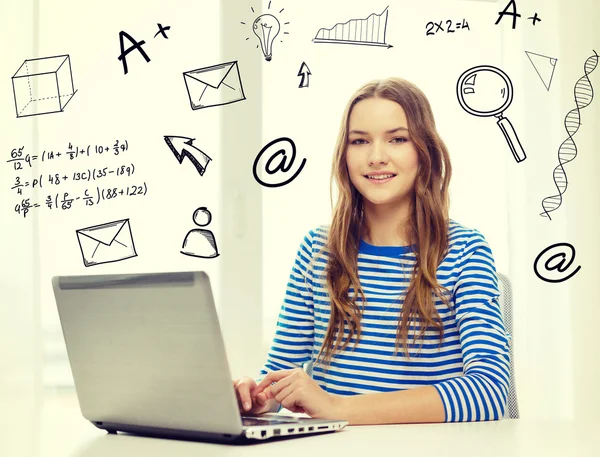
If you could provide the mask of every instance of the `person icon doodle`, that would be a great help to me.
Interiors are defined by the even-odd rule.
[[[190,256],[205,258],[213,258],[219,255],[213,232],[207,229],[192,229],[187,234],[183,242],[181,253]],[[205,207],[200,207],[193,213],[193,220],[195,224],[201,227],[208,225],[211,221],[212,217],[210,211]]]

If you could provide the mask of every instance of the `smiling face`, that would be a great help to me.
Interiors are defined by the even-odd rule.
[[[401,105],[391,100],[375,97],[360,100],[353,108],[348,121],[348,140],[346,154],[346,164],[351,182],[364,199],[364,209],[367,213],[381,209],[407,214],[419,165],[418,153],[409,134],[406,115]]]

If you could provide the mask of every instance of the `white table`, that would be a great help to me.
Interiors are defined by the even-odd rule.
[[[488,457],[528,456],[600,457],[600,421],[590,422],[508,420],[465,423],[382,425],[374,426],[347,426],[344,430],[330,434],[296,438],[281,442],[268,441],[248,446],[239,446],[141,437],[127,434],[110,435],[94,427],[81,416],[75,396],[70,394],[62,397],[48,398],[42,409],[38,427],[12,430],[10,436],[4,436],[0,448],[1,457],[166,457],[256,456],[265,457],[319,456],[328,453],[369,457],[389,452],[393,455]],[[24,447],[18,443],[33,443],[32,451],[23,454]]]

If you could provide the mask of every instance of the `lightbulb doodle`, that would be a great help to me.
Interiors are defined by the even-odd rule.
[[[365,18],[350,19],[343,23],[338,23],[330,28],[320,28],[312,42],[317,43],[344,44],[357,45],[376,46],[390,48],[393,46],[386,42],[386,33],[389,5],[380,14],[374,13]]]
[[[582,267],[578,266],[570,272],[567,272],[575,260],[576,254],[575,248],[569,242],[551,244],[539,253],[534,262],[533,268],[535,273],[538,278],[546,282],[555,283],[566,281],[575,275]]]
[[[300,174],[306,162],[306,158],[304,158],[295,172],[290,171],[296,159],[296,147],[294,141],[287,137],[281,137],[270,142],[261,149],[254,162],[253,169],[253,174],[256,181],[263,186],[268,187],[280,187],[290,183]],[[269,175],[284,175],[293,173],[293,175],[284,181],[265,182],[259,175],[258,170],[263,169]],[[265,153],[268,158],[263,160]],[[292,153],[289,158],[287,153]]]
[[[276,15],[269,13],[264,13],[255,18],[252,24],[252,33],[256,36],[258,43],[256,47],[261,49],[263,55],[266,61],[271,61],[273,57],[273,46],[277,37],[281,38],[281,35],[286,35],[290,33],[286,31],[282,31],[282,28],[290,24],[289,22],[284,22],[283,27]],[[267,9],[270,10],[271,6],[271,1],[269,1]],[[277,14],[281,14],[284,10],[283,7]],[[251,7],[252,14],[255,14],[254,8]],[[247,22],[241,22],[242,25],[246,26]],[[247,42],[251,37],[246,37]],[[284,42],[280,38],[279,42]]]
[[[553,170],[553,179],[559,194],[543,198],[542,203],[543,212],[539,215],[551,219],[549,213],[556,210],[562,204],[562,195],[566,192],[568,184],[567,176],[563,165],[574,160],[577,154],[577,148],[575,143],[572,138],[579,129],[580,123],[580,110],[588,106],[593,101],[593,88],[588,75],[594,71],[598,63],[598,54],[594,51],[594,55],[587,58],[584,64],[584,75],[576,83],[574,89],[574,96],[576,107],[568,112],[565,118],[564,124],[568,137],[560,146],[558,152],[559,165]]]
[[[462,73],[457,82],[456,90],[459,103],[466,112],[475,116],[484,117],[494,116],[498,119],[497,123],[505,138],[516,161],[521,162],[526,159],[526,155],[514,128],[509,119],[504,117],[503,113],[513,101],[513,85],[507,74],[497,67],[486,65],[481,65],[469,69]]]

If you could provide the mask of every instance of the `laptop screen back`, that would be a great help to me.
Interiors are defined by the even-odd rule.
[[[53,287],[79,402],[83,416],[88,420],[220,433],[241,433],[241,422],[208,276],[203,272],[181,272],[128,275],[63,276],[52,278]]]

